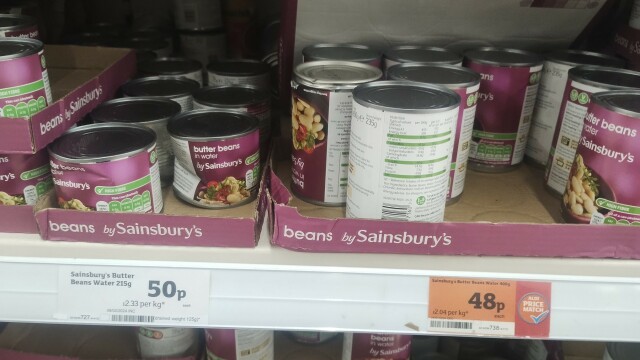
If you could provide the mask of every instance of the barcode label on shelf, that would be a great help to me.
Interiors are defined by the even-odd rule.
[[[434,329],[439,328],[451,329],[455,329],[472,330],[473,328],[473,323],[471,322],[458,321],[436,320],[430,320],[430,328]]]
[[[144,323],[154,323],[155,316],[133,315],[111,315],[111,321],[114,322],[121,322]]]
[[[58,307],[55,316],[70,322],[85,323],[114,323],[171,325],[208,325],[210,285],[210,270],[173,269],[138,267],[96,266],[82,266],[60,266],[58,276]]]

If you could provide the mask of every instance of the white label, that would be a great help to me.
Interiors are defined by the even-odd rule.
[[[573,66],[550,61],[546,61],[543,70],[538,94],[534,111],[532,125],[526,149],[526,155],[539,164],[546,165],[548,159],[552,141],[561,107],[568,77],[568,72]]]
[[[177,357],[181,357],[195,354],[198,343],[198,337],[199,333],[198,329],[190,328],[158,328],[142,327],[138,329],[138,341],[141,358],[154,358]]]
[[[354,102],[351,127],[347,200],[346,212],[348,217],[359,218],[436,222],[443,220],[450,173],[451,153],[459,107],[436,114],[411,114],[387,112],[368,108]]]
[[[459,140],[456,159],[452,159],[452,163],[454,174],[451,192],[451,198],[454,198],[458,196],[463,192],[470,149],[473,128],[476,110],[476,105],[468,107],[464,106],[467,104],[461,104],[462,114],[462,124],[457,135]],[[478,85],[467,89],[466,94],[475,94],[479,89],[479,83]],[[462,101],[465,102],[464,98]]]
[[[208,72],[208,84],[211,86],[218,86],[241,85],[252,85],[266,91],[270,91],[270,79],[269,74],[250,76],[227,76],[216,74],[212,72]]]
[[[172,147],[175,158],[175,162],[181,163],[182,167],[195,175],[196,171],[192,161],[190,149],[188,141],[174,138],[171,138],[172,143]]]
[[[519,123],[516,140],[514,147],[514,152],[512,157],[511,164],[514,165],[521,163],[524,157],[532,119],[532,116],[536,100],[536,97],[540,83],[536,82],[535,84],[527,87]],[[533,74],[540,71],[543,67],[533,67],[530,72]]]
[[[32,185],[27,185],[23,190],[23,194],[27,205],[34,205],[38,199],[38,195],[36,187]]]
[[[197,176],[188,170],[183,166],[181,162],[176,161],[174,165],[174,175],[173,188],[179,193],[187,197],[188,198],[192,198],[196,192],[199,186],[201,179]]]
[[[274,353],[274,343],[273,339],[274,335],[273,331],[267,330],[247,330],[239,329],[235,331],[236,337],[236,360],[260,360],[273,359]]]
[[[160,160],[156,160],[150,168],[150,181],[152,193],[152,198],[154,206],[154,213],[160,213],[163,208],[163,199],[161,179],[159,167]],[[156,151],[156,147],[154,147],[148,152]]]
[[[60,266],[58,276],[58,312],[53,317],[58,320],[70,320],[81,323],[151,323],[161,325],[208,325],[210,272],[206,270],[120,267],[106,266],[80,266]]]
[[[43,85],[44,83],[45,94],[47,102],[47,106],[48,105],[52,104],[53,101],[49,78],[48,76],[48,72],[46,68],[42,71]],[[43,50],[38,53],[41,62],[46,62],[46,60],[43,54]]]
[[[565,110],[559,122],[560,127],[556,143],[552,145],[553,157],[551,163],[547,165],[549,169],[547,185],[560,194],[564,193],[578,145],[579,139],[584,125],[583,121],[590,101],[586,101],[584,105],[577,104],[567,99],[563,99],[566,103]],[[590,100],[591,94],[605,91],[596,87],[585,85],[575,81],[571,81],[569,85],[582,92],[578,96],[588,96]]]
[[[343,345],[342,360],[352,360],[353,337],[353,333],[345,333],[343,339]]]
[[[351,127],[352,103],[352,91],[345,92],[329,92],[328,119],[327,125],[328,129],[325,172],[325,192],[324,201],[330,203],[344,203],[346,199],[347,180],[349,159],[349,143]]]

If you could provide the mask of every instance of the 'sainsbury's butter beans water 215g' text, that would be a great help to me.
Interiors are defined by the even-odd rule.
[[[349,153],[346,217],[359,218],[435,222],[443,221],[449,180],[451,158],[460,101],[459,95],[443,86],[403,81],[382,81],[359,86],[354,90]]]
[[[532,53],[515,49],[491,48],[481,48],[465,52],[465,66],[481,74],[481,79],[469,160],[469,167],[474,170],[490,172],[499,172],[512,170],[523,160],[539,83],[543,66],[543,57]]]
[[[451,203],[459,199],[463,191],[467,170],[467,163],[474,121],[480,78],[479,74],[469,69],[450,65],[432,65],[408,63],[391,66],[388,71],[387,75],[390,80],[406,80],[429,84],[437,84],[442,85],[456,92],[461,98],[460,107],[456,127],[454,144],[452,150],[452,158],[447,203]]]
[[[245,113],[225,110],[193,110],[170,119],[168,126],[176,159],[173,187],[175,195],[189,203],[204,208],[218,209],[241,205],[252,201],[257,196],[260,173],[259,134],[257,118]]]
[[[32,205],[53,186],[49,164],[49,158],[46,150],[41,150],[35,154],[0,154],[0,205]]]
[[[545,172],[545,184],[548,190],[558,196],[562,195],[567,183],[583,128],[584,119],[593,94],[609,90],[640,89],[640,72],[607,67],[595,66],[581,66],[570,69],[562,101],[562,106],[558,117]]]
[[[85,211],[159,213],[163,207],[155,134],[151,129],[138,125],[109,123],[87,125],[69,130],[49,146],[50,163],[58,204],[61,208]]]
[[[346,200],[348,155],[352,113],[352,91],[357,85],[377,80],[382,77],[382,73],[378,68],[356,62],[334,61],[315,61],[298,65],[295,69],[292,84],[291,130],[292,134],[292,180],[291,187],[294,194],[304,200],[322,205],[337,206],[343,205]]]
[[[525,154],[525,159],[529,162],[546,167],[553,136],[562,104],[565,89],[568,77],[568,73],[571,68],[581,65],[596,65],[616,67],[624,67],[624,61],[614,57],[602,54],[577,50],[558,50],[545,55],[545,60],[530,131]]]

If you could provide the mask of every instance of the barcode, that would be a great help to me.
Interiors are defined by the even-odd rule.
[[[430,327],[433,328],[459,329],[468,330],[473,330],[473,322],[458,321],[438,320],[430,320]]]
[[[116,322],[124,322],[145,323],[153,323],[154,321],[154,316],[132,315],[111,315],[111,321]]]
[[[382,220],[408,220],[410,211],[410,206],[404,206],[400,205],[383,203],[382,206]]]

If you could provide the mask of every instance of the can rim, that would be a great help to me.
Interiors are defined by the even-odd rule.
[[[384,52],[385,59],[387,59],[399,62],[408,61],[415,63],[413,60],[405,58],[399,57],[398,51],[407,50],[425,50],[448,54],[453,56],[450,60],[428,61],[429,64],[445,65],[452,64],[457,64],[463,61],[463,56],[457,53],[443,47],[432,46],[410,45],[398,45],[400,46],[395,46],[388,49]]]
[[[0,57],[0,61],[8,60],[13,59],[25,57],[38,53],[44,49],[44,45],[41,41],[36,39],[20,38],[0,38],[0,44],[12,42],[13,43],[22,43],[26,45],[28,44],[30,48],[26,51],[21,53],[4,55]]]
[[[361,84],[381,79],[384,73],[378,68],[371,65],[361,63],[352,61],[332,60],[321,60],[302,63],[296,66],[293,72],[293,78],[296,83],[311,87],[334,90],[347,89],[352,89]],[[370,77],[353,80],[346,80],[342,81],[336,80],[321,80],[313,78],[302,73],[305,70],[309,68],[329,66],[327,65],[335,65],[344,67],[345,69],[350,68],[358,68],[372,72]]]
[[[640,72],[638,72],[626,69],[616,68],[604,66],[588,65],[581,65],[573,68],[569,70],[568,74],[568,78],[571,80],[577,81],[583,84],[593,86],[602,87],[613,90],[616,89],[630,89],[629,87],[618,85],[600,82],[584,78],[582,74],[586,71],[598,71],[629,75],[637,77],[640,85]]]
[[[444,112],[458,108],[461,100],[460,96],[452,90],[442,85],[420,83],[408,81],[387,80],[385,81],[380,81],[363,84],[355,88],[353,92],[353,100],[359,104],[366,107],[386,111],[390,111],[398,113],[419,114],[427,114]],[[381,86],[407,86],[425,89],[441,91],[448,96],[452,97],[455,101],[453,104],[439,108],[433,109],[404,109],[372,103],[361,99],[361,93],[371,88],[383,87]]]
[[[575,62],[562,57],[568,55],[580,55],[609,60],[613,63],[618,63],[619,67],[624,67],[625,63],[623,59],[620,59],[613,56],[601,53],[588,51],[579,50],[571,49],[566,49],[564,50],[557,50],[544,54],[545,61],[551,61],[562,64],[575,66],[586,65],[590,65],[583,63]],[[600,65],[591,65],[594,66],[602,66]]]
[[[139,67],[141,72],[146,73],[154,73],[163,75],[172,74],[178,75],[194,73],[195,72],[201,72],[203,68],[202,64],[197,60],[184,57],[160,57],[153,59],[147,60],[141,63]],[[173,61],[184,64],[184,68],[182,69],[167,71],[159,72],[154,70],[153,68],[156,63],[168,62]],[[148,66],[151,65],[152,67],[151,71],[149,71]],[[147,67],[145,70],[145,64]]]
[[[349,60],[358,62],[361,61],[365,62],[372,61],[376,60],[380,58],[381,54],[380,52],[375,50],[371,47],[366,45],[361,44],[347,43],[320,43],[318,44],[309,45],[302,49],[302,54],[305,59],[309,57],[314,58],[312,51],[320,49],[329,48],[333,48],[356,49],[363,50],[371,52],[371,56],[367,57],[362,57]],[[329,59],[316,60],[318,61],[329,60]]]
[[[12,30],[16,30],[26,28],[32,26],[37,26],[36,19],[32,17],[27,15],[11,14],[0,14],[0,18],[8,19],[9,18],[23,20],[21,23],[11,26],[0,26],[0,30],[5,31]]]
[[[259,76],[270,76],[269,71],[270,67],[265,63],[261,61],[250,59],[227,59],[223,60],[215,60],[207,64],[206,69],[209,74],[213,73],[214,74],[221,75],[242,77]],[[225,69],[216,68],[216,65],[222,65],[241,66],[245,64],[255,65],[255,69],[249,69],[249,71],[243,72],[238,72],[224,68]]]
[[[236,138],[250,134],[259,130],[259,120],[253,115],[241,111],[222,109],[198,109],[181,113],[171,118],[167,125],[167,131],[172,138],[189,141],[196,141],[200,142],[205,141],[211,141]],[[249,127],[245,130],[231,135],[221,136],[204,136],[200,137],[194,136],[185,136],[176,134],[172,128],[172,126],[178,126],[174,123],[181,121],[194,115],[204,114],[202,113],[209,113],[213,114],[217,113],[232,114],[247,118],[251,123]]]
[[[478,73],[468,68],[451,65],[443,65],[416,63],[400,63],[402,64],[397,64],[390,67],[387,73],[389,80],[410,81],[414,81],[420,83],[424,82],[414,80],[399,78],[394,78],[395,73],[403,69],[416,68],[422,68],[445,69],[464,73],[475,79],[473,81],[455,83],[451,82],[446,83],[440,82],[439,83],[431,82],[430,83],[446,86],[451,89],[468,88],[480,84],[481,80],[481,75]]]
[[[154,76],[149,76],[133,79],[122,85],[121,90],[124,95],[138,98],[142,97],[167,98],[174,98],[187,96],[191,95],[200,88],[200,84],[195,80],[184,77],[175,77],[163,75],[158,75]],[[195,86],[194,90],[189,90],[177,91],[169,95],[136,95],[131,93],[136,91],[134,87],[144,83],[155,82],[157,81],[179,82],[192,87]]]
[[[528,51],[519,49],[499,47],[479,47],[481,48],[471,49],[464,52],[464,57],[470,61],[475,63],[503,67],[530,67],[542,65],[545,59],[541,55]],[[511,62],[500,61],[496,60],[478,59],[473,53],[482,53],[484,52],[500,52],[524,55],[531,58],[531,61]]]
[[[164,123],[181,112],[181,105],[172,100],[161,97],[143,96],[135,97],[126,97],[108,100],[100,104],[89,113],[89,118],[93,121],[97,123],[137,124],[146,125],[151,125]],[[114,120],[95,119],[94,117],[97,112],[98,111],[112,105],[117,105],[123,103],[133,103],[137,102],[140,103],[144,101],[160,103],[164,105],[169,105],[169,107],[173,108],[173,113],[154,120],[144,121],[127,122]]]
[[[612,91],[608,91],[596,93],[591,96],[591,99],[595,105],[596,104],[613,112],[640,119],[640,111],[635,111],[626,109],[615,105],[609,102],[608,98],[617,96],[622,95],[637,95],[639,101],[640,99],[640,90],[614,90]]]
[[[259,104],[268,103],[270,100],[270,92],[263,90],[258,86],[246,84],[240,85],[211,86],[209,86],[200,88],[193,92],[193,98],[195,103],[215,107],[233,108],[238,106]],[[256,101],[231,104],[226,104],[219,102],[214,102],[209,99],[203,99],[203,95],[209,94],[211,90],[223,91],[227,89],[240,89],[253,90],[262,97]]]

